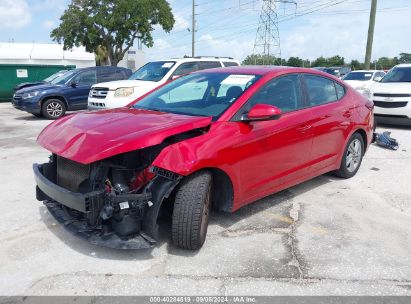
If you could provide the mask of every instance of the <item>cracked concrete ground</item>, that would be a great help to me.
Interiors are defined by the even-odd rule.
[[[158,246],[149,251],[125,252],[96,247],[74,237],[60,227],[40,203],[35,200],[34,183],[31,167],[32,162],[47,162],[48,152],[35,144],[36,135],[50,122],[16,110],[7,103],[1,103],[0,108],[0,186],[2,213],[0,225],[0,295],[215,295],[219,294],[234,295],[411,295],[411,129],[386,127],[377,130],[389,129],[400,142],[400,149],[394,152],[371,146],[356,177],[344,181],[329,175],[324,175],[261,200],[232,214],[213,213],[206,244],[199,252],[182,251],[168,244],[167,228]]]

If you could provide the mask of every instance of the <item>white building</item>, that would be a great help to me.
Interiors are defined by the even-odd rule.
[[[95,55],[92,53],[86,52],[84,47],[76,48],[72,50],[63,51],[63,45],[55,44],[22,43],[0,43],[0,64],[24,64],[47,65],[74,65],[79,68],[95,66]]]

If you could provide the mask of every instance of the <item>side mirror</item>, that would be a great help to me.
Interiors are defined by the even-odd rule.
[[[179,75],[175,75],[171,77],[172,80],[176,79],[180,77]]]
[[[257,104],[252,107],[248,113],[243,116],[241,120],[244,121],[262,121],[279,119],[282,113],[280,109],[274,106],[266,104]]]
[[[379,82],[383,79],[382,78],[381,76],[378,76],[374,77],[374,79],[375,82]]]
[[[74,81],[70,83],[70,85],[72,88],[76,88],[77,87],[77,83]]]

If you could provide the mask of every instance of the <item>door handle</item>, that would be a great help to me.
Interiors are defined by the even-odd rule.
[[[297,128],[298,131],[302,133],[306,132],[310,129],[311,129],[312,126],[308,124],[303,124],[301,127]]]

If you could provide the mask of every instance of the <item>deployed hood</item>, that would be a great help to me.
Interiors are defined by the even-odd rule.
[[[372,88],[372,92],[375,93],[397,94],[411,94],[411,83],[402,82],[382,83],[376,82],[378,83],[373,84]]]
[[[150,90],[162,84],[163,83],[150,81],[134,80],[120,80],[118,81],[114,81],[102,83],[99,83],[92,86],[93,88],[98,87],[102,87],[107,88],[110,90],[115,90],[119,88],[136,87],[143,87],[148,89],[146,90]]]
[[[161,143],[165,138],[194,129],[208,126],[213,118],[181,115],[176,114],[129,108],[117,108],[115,109],[92,112],[85,112],[64,117],[48,125],[40,134],[37,140],[40,145],[53,153],[80,163],[87,164],[119,154],[155,145]]]

